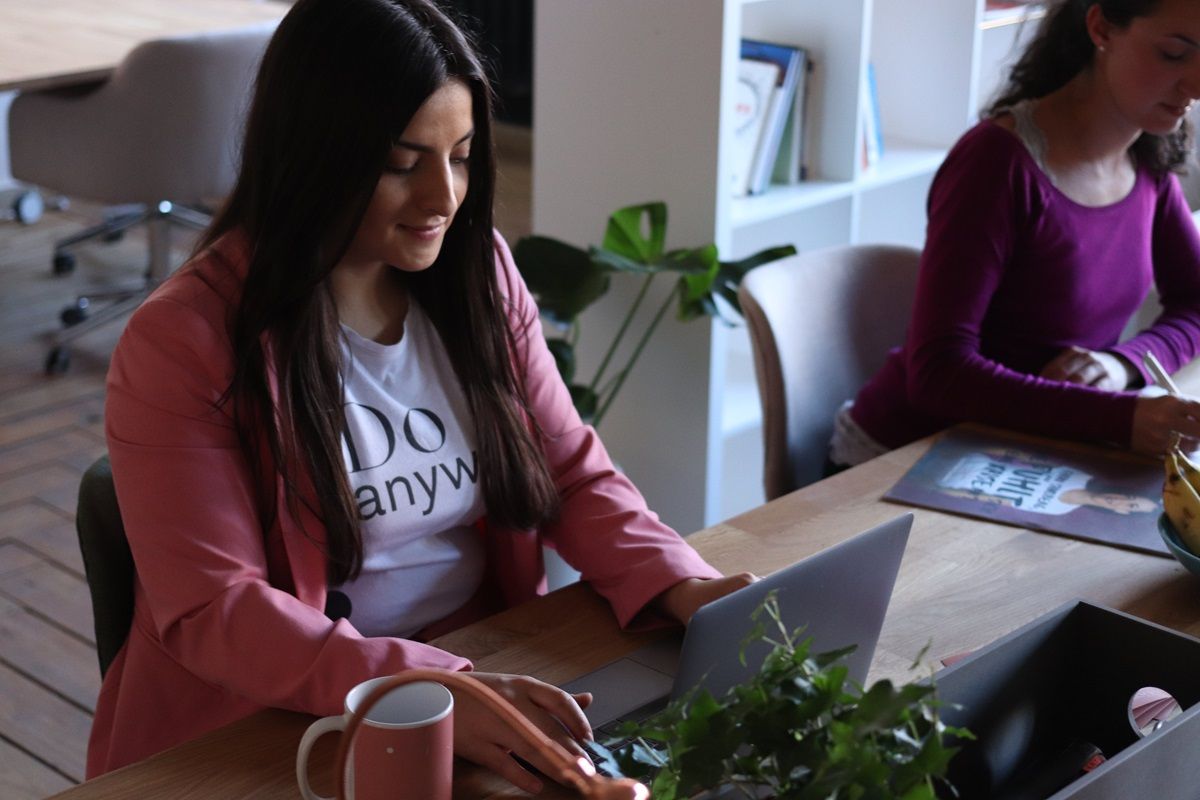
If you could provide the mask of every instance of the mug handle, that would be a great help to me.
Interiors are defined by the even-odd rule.
[[[344,716],[331,716],[319,719],[312,723],[303,735],[298,748],[296,762],[296,776],[301,795],[306,800],[335,800],[316,794],[311,788],[308,778],[308,760],[313,746],[320,737],[330,732],[343,730],[347,724]]]

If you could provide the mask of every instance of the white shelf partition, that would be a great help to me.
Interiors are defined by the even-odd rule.
[[[534,231],[586,245],[600,241],[606,216],[619,206],[656,199],[669,203],[669,247],[716,243],[723,259],[738,258],[770,245],[790,243],[803,250],[829,245],[875,241],[921,245],[928,184],[950,145],[977,119],[981,95],[995,85],[1017,28],[989,26],[979,0],[626,0],[549,0],[536,4],[533,214]],[[665,324],[600,430],[608,447],[667,522],[687,533],[761,502],[761,454],[759,408],[745,332],[699,321]],[[815,64],[807,105],[812,131],[806,143],[811,180],[796,186],[775,186],[761,196],[733,199],[730,190],[732,110],[724,99],[732,97],[743,36],[805,46]],[[616,281],[610,295],[585,317],[580,358],[585,371],[619,320],[634,291],[633,282]],[[875,67],[885,143],[883,158],[869,170],[861,165],[861,94],[868,63]]]

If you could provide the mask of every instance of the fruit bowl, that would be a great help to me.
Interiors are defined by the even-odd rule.
[[[1187,548],[1180,538],[1174,526],[1166,515],[1161,514],[1158,521],[1158,527],[1160,534],[1171,553],[1187,570],[1200,577],[1200,557]]]

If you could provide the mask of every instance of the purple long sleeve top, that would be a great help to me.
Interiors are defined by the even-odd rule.
[[[1055,437],[1129,444],[1136,395],[1042,379],[1036,376],[1052,358],[1069,345],[1121,354],[1142,371],[1142,353],[1151,350],[1171,373],[1195,357],[1200,341],[1200,238],[1176,177],[1138,168],[1133,189],[1120,201],[1101,207],[1082,206],[1056,188],[1014,133],[986,120],[965,134],[951,151],[935,177],[929,196],[927,236],[912,316],[904,345],[890,352],[883,367],[859,392],[850,415],[864,430],[884,446],[897,447],[959,421],[974,421]],[[1164,310],[1151,327],[1118,345],[1124,327],[1146,297],[1152,284],[1158,287]]]

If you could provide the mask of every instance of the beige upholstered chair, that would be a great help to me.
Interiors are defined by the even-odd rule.
[[[920,254],[916,249],[892,246],[843,246],[802,253],[752,270],[741,283],[739,298],[750,332],[763,411],[765,456],[764,489],[769,500],[821,478],[836,411],[881,366],[889,349],[902,343],[910,313]]]
[[[65,342],[108,321],[116,319],[135,307],[169,272],[169,232],[174,223],[203,229],[209,216],[198,211],[206,200],[222,198],[232,187],[243,119],[259,61],[276,24],[272,22],[229,31],[158,39],[141,44],[128,54],[109,79],[92,87],[20,93],[12,103],[9,114],[11,170],[15,178],[68,196],[130,208],[127,212],[56,244],[55,272],[71,270],[70,247],[89,238],[115,238],[122,230],[144,222],[149,225],[150,257],[144,282],[104,296],[114,302],[96,314],[89,313],[89,302],[99,296],[83,297],[63,311],[63,323],[73,326],[60,333],[46,364],[48,372],[62,371],[67,365]]]

